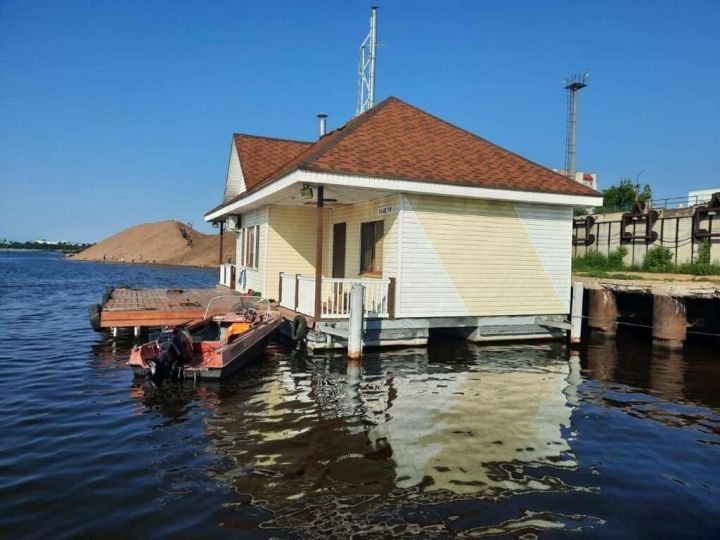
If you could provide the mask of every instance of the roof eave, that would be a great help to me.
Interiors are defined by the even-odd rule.
[[[213,221],[223,216],[237,212],[251,205],[256,206],[265,199],[294,184],[308,184],[361,189],[369,189],[393,192],[503,201],[564,206],[576,208],[598,206],[602,204],[602,196],[596,192],[585,194],[537,191],[514,189],[502,189],[463,184],[423,180],[413,180],[322,171],[306,167],[299,167],[268,184],[248,191],[232,200],[222,204],[206,213],[204,217],[205,221]]]

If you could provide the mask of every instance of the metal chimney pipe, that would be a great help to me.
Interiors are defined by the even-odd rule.
[[[319,120],[319,133],[322,138],[325,134],[326,136],[327,129],[326,120],[328,116],[328,115],[324,113],[320,113],[316,116]]]

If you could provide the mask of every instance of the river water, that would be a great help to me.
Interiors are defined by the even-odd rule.
[[[561,343],[484,346],[436,341],[428,347],[368,353],[359,367],[349,368],[342,354],[311,356],[273,344],[258,363],[221,384],[167,384],[157,389],[133,377],[125,362],[134,341],[92,332],[87,321],[85,306],[98,301],[105,285],[202,287],[216,284],[215,271],[67,261],[54,254],[0,252],[0,406],[3,412],[0,445],[0,537],[212,537],[284,538],[405,537],[438,538],[513,537],[696,538],[720,536],[720,357],[711,346],[689,344],[684,353],[654,354],[646,339],[622,335],[616,342],[592,342],[576,357]]]

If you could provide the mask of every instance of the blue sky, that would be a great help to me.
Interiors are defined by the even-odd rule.
[[[93,242],[136,223],[176,218],[206,230],[201,216],[221,199],[232,131],[302,139],[316,138],[316,112],[328,112],[330,129],[353,117],[356,94],[357,47],[368,29],[369,3],[356,1],[299,2],[187,1],[0,1],[0,236],[21,240],[41,237]],[[379,3],[378,100],[392,94],[544,165],[562,167],[564,147],[565,95],[561,82],[564,76],[590,68],[590,86],[579,95],[578,169],[598,171],[602,188],[645,169],[640,180],[650,182],[657,197],[681,195],[690,189],[720,186],[720,43],[720,1],[488,1],[383,1]]]

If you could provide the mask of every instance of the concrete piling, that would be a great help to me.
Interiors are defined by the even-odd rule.
[[[589,327],[601,331],[607,336],[616,336],[618,311],[617,304],[614,293],[606,289],[589,289],[588,292],[589,305],[588,310],[588,321]]]
[[[359,359],[362,355],[363,340],[362,342],[363,330],[364,306],[363,306],[365,286],[359,284],[353,284],[351,288],[350,297],[350,306],[348,336],[348,359]]]
[[[686,307],[683,299],[665,295],[653,295],[653,322],[652,327],[653,344],[672,349],[677,349],[682,348],[687,335],[687,318]]]

